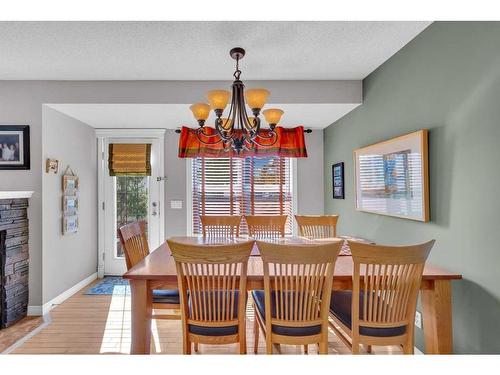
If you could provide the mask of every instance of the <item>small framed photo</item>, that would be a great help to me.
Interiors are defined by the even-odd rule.
[[[79,184],[78,177],[73,175],[64,175],[63,178],[63,191],[68,195],[74,195],[73,193],[77,191],[79,186]]]
[[[57,174],[58,172],[58,160],[56,159],[47,159],[46,162],[46,173],[52,173]]]
[[[30,150],[29,129],[29,125],[16,126],[18,125],[2,125],[0,128],[0,170],[30,170]]]
[[[343,199],[345,198],[344,189],[344,162],[333,164],[332,169],[333,191],[333,198],[336,199]]]
[[[71,216],[67,216],[63,217],[63,234],[67,234],[76,233],[78,230],[78,217],[77,215],[73,215]]]
[[[64,215],[73,214],[75,214],[78,210],[78,197],[74,195],[70,196],[65,195],[64,197],[63,195],[63,209]]]

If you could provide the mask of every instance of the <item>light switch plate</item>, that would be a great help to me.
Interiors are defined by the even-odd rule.
[[[416,326],[421,329],[422,329],[422,317],[420,312],[418,311],[416,311],[415,318],[415,326]]]
[[[171,209],[182,209],[182,207],[183,201],[179,200],[171,200],[170,203]]]

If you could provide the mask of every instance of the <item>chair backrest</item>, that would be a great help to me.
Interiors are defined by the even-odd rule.
[[[332,242],[317,244],[304,244],[290,245],[258,241],[257,244],[263,261],[266,317],[266,327],[270,330],[272,324],[291,327],[321,325],[326,331],[328,323],[328,316],[335,264],[336,260],[341,248],[343,241],[339,240],[332,240]],[[271,301],[275,306],[275,311],[271,311]]]
[[[348,241],[351,250],[354,263],[352,309],[352,329],[354,334],[359,331],[359,327],[386,328],[413,325],[418,294],[425,262],[435,241],[430,241],[422,244],[410,246],[385,246],[368,244],[352,241]]]
[[[202,225],[203,237],[239,237],[239,232],[240,224],[243,216],[200,216]]]
[[[245,218],[248,228],[249,236],[259,239],[285,237],[285,228],[287,217],[287,215],[259,216],[253,216],[255,215],[247,216],[245,214]]]
[[[300,236],[316,239],[336,237],[336,227],[339,215],[312,216],[308,215],[294,215],[297,222]]]
[[[118,233],[121,245],[125,255],[126,263],[128,270],[146,257],[149,253],[148,241],[146,235],[146,221],[140,220],[123,226],[118,229]]]
[[[253,241],[249,241],[235,244],[210,246],[190,245],[168,240],[168,244],[176,263],[176,265],[181,303],[182,318],[185,324],[191,324],[211,327],[232,326],[236,325],[239,319],[245,319],[246,299],[247,264],[253,245]]]

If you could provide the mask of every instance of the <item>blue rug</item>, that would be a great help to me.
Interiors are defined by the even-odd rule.
[[[130,289],[129,282],[121,277],[117,276],[110,276],[102,279],[100,282],[93,286],[84,293],[86,295],[130,295]]]

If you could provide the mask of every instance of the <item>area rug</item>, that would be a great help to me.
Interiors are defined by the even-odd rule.
[[[130,289],[129,282],[121,277],[117,276],[111,276],[107,277],[104,277],[101,281],[94,285],[90,288],[83,294],[87,295],[130,295]]]

